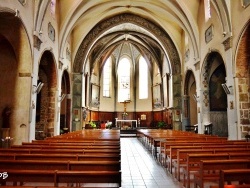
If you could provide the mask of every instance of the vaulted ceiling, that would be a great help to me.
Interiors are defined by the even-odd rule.
[[[144,56],[148,63],[154,61],[161,67],[163,56],[167,57],[170,62],[175,62],[176,65],[169,65],[174,73],[179,70],[180,62],[180,55],[183,33],[188,36],[197,54],[197,40],[198,36],[197,18],[200,4],[200,0],[185,1],[181,0],[103,0],[73,0],[58,0],[60,11],[60,33],[59,37],[61,54],[61,57],[67,41],[70,36],[72,44],[73,66],[75,72],[83,72],[85,62],[89,60],[94,63],[98,61],[103,61],[111,54],[118,58],[123,54],[129,54],[132,58],[136,58],[140,54]]]
[[[161,70],[161,63],[164,56],[169,62],[169,68],[173,74],[179,73],[181,65],[180,65],[183,54],[183,42],[184,38],[188,38],[192,51],[194,59],[199,60],[199,42],[200,38],[199,33],[198,24],[200,9],[204,7],[203,0],[194,0],[190,1],[182,0],[73,0],[62,0],[57,1],[59,9],[59,42],[60,56],[62,58],[70,37],[72,58],[74,72],[83,72],[85,63],[90,60],[92,64],[98,61],[103,61],[111,54],[118,58],[124,53],[130,52],[130,54],[134,59],[140,54],[144,56],[149,64],[153,61],[157,63]],[[229,30],[227,19],[227,11],[223,12],[217,12],[225,30]],[[211,0],[212,5],[214,6],[216,11],[221,10],[227,6],[225,0],[218,1]]]

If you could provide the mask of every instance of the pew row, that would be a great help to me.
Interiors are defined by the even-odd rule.
[[[93,154],[81,154],[77,155],[69,154],[28,154],[3,153],[0,153],[0,160],[48,160],[67,161],[117,161],[121,160],[121,156],[117,154],[103,154],[99,155]]]
[[[186,176],[186,177],[190,176],[186,173],[189,173],[189,169],[187,167],[195,165],[197,166],[198,165],[193,163],[198,162],[201,160],[204,160],[205,157],[214,154],[223,154],[229,156],[226,158],[231,159],[241,159],[250,158],[250,149],[240,148],[215,148],[213,149],[181,149],[177,150],[177,159],[173,159],[173,164],[175,175],[175,179],[176,177],[178,181],[182,180],[180,178],[180,174],[181,168],[183,168]],[[196,161],[192,161],[192,157],[194,157]],[[185,177],[184,179],[184,186],[185,184]]]
[[[9,183],[18,184],[18,182],[21,186],[24,182],[41,183],[53,183],[54,187],[58,187],[60,183],[116,183],[120,188],[121,186],[121,171],[79,171],[57,170],[8,170],[8,178],[4,179],[0,179],[1,186],[2,185],[6,185],[7,181]],[[1,170],[5,171],[5,168]]]
[[[237,149],[235,145],[224,144],[220,144],[210,143],[203,145],[203,143],[202,143],[197,145],[193,145],[185,146],[187,145],[181,146],[183,145],[178,145],[170,146],[170,148],[168,152],[166,154],[166,161],[169,172],[172,173],[173,163],[173,161],[177,159],[177,154],[178,150],[185,149],[195,149],[204,150],[213,149],[214,151],[217,150],[217,152],[220,151],[233,151],[235,150],[240,151],[238,150],[250,151],[250,147],[249,149],[248,145],[237,145]]]
[[[20,148],[16,148],[2,149],[1,147],[0,152],[1,153],[18,153],[35,154],[52,154],[50,153],[57,154],[94,154],[98,155],[107,154],[116,154],[120,155],[120,149],[38,149]]]
[[[230,170],[237,169],[250,169],[250,160],[248,159],[232,159],[234,160],[228,159],[230,160],[201,160],[199,165],[199,169],[197,173],[194,173],[194,187],[197,188],[197,187],[204,188],[204,184],[208,182],[214,182],[218,184],[219,184],[220,174],[220,170],[227,170],[232,169]]]
[[[0,163],[0,169],[6,169],[8,173],[10,169],[11,170],[20,170],[24,169],[31,170],[72,170],[91,171],[118,171],[121,169],[121,165],[120,161],[52,161],[46,160],[48,161],[34,160],[1,160]]]
[[[189,188],[190,186],[190,177],[191,172],[194,173],[196,173],[199,169],[199,164],[201,160],[217,160],[242,159],[250,159],[250,153],[225,153],[218,151],[218,153],[212,153],[214,154],[206,153],[200,153],[196,154],[192,153],[188,154],[186,159],[184,161],[185,165],[182,166],[183,171],[184,181],[183,183],[185,187]]]
[[[220,171],[220,175],[219,188],[224,188],[225,183],[227,183],[227,185],[232,184],[232,182],[237,182],[239,184],[248,184],[249,188],[250,186],[250,169],[234,169],[232,170],[222,170]]]

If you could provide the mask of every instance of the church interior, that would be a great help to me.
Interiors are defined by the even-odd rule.
[[[172,174],[172,162],[166,163],[168,156],[163,152],[167,151],[165,141],[170,137],[184,137],[195,136],[191,141],[202,143],[204,139],[225,140],[241,148],[240,144],[248,151],[248,141],[250,134],[250,0],[244,0],[78,0],[5,0],[0,2],[0,130],[2,152],[6,149],[17,149],[27,143],[40,143],[44,146],[46,142],[55,140],[89,139],[102,140],[108,148],[110,139],[119,142],[120,146],[127,146],[127,150],[121,148],[121,159],[128,159],[136,154],[129,155],[128,151],[138,152],[129,144],[134,143],[140,152],[141,147],[152,153],[148,157],[154,157],[155,166],[168,166],[168,173]],[[126,184],[119,182],[117,187],[151,187],[144,184]],[[171,188],[189,187],[189,183],[185,184],[174,183],[171,176]],[[173,165],[176,180],[181,180],[178,176],[179,171]],[[0,186],[3,175],[0,170]],[[151,182],[153,188],[157,184]],[[7,156],[0,157],[0,168],[2,158]],[[196,184],[201,188],[203,184]]]

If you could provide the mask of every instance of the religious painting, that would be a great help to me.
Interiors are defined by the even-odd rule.
[[[250,0],[242,0],[242,6],[245,8],[250,5]]]
[[[99,108],[100,102],[100,97],[99,99],[100,95],[100,86],[95,84],[92,84],[91,87],[91,107],[94,108]]]
[[[162,108],[162,103],[163,105],[162,101],[161,90],[161,84],[156,84],[158,85],[154,85],[152,89],[153,89],[153,108],[157,109],[158,108]]]
[[[205,32],[205,39],[206,43],[210,42],[213,38],[213,25],[210,25],[206,31]]]
[[[226,111],[227,109],[227,96],[222,86],[223,83],[225,83],[225,80],[226,74],[224,65],[222,64],[215,70],[211,76],[209,83],[209,91],[210,107],[210,111]]]
[[[141,120],[146,120],[146,115],[144,114],[141,115]]]

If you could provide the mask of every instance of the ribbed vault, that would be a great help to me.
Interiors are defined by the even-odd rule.
[[[120,45],[125,42],[130,44],[134,47],[148,60],[153,59],[158,65],[161,70],[161,63],[162,55],[165,54],[165,56],[169,58],[171,74],[180,74],[180,60],[175,46],[168,34],[160,27],[154,23],[141,17],[131,14],[121,14],[104,20],[99,23],[90,31],[82,42],[77,52],[74,63],[74,72],[83,72],[86,61],[90,60],[91,63],[95,63],[99,59],[107,58],[109,56],[106,54],[111,54]]]

